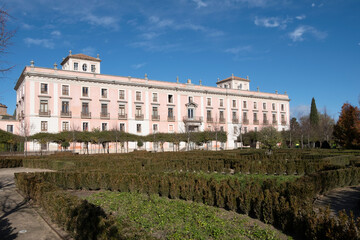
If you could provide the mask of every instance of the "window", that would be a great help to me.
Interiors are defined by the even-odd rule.
[[[83,122],[82,127],[83,131],[89,131],[89,123],[87,122]]]
[[[224,111],[220,110],[222,111],[219,111],[219,117],[220,121],[223,121],[224,119]]]
[[[254,109],[257,109],[257,102],[254,102]]]
[[[244,127],[244,133],[247,133],[248,132],[248,128],[246,127]]]
[[[188,119],[193,119],[194,117],[194,109],[193,108],[189,108],[188,111]]]
[[[232,104],[233,108],[236,108],[236,100],[232,100]]]
[[[223,107],[224,105],[224,99],[220,99],[220,107]]]
[[[276,114],[272,114],[272,119],[273,123],[276,123],[277,122],[276,118]]]
[[[247,108],[247,101],[243,101],[243,108]]]
[[[121,104],[120,106],[119,104],[119,115],[121,116],[125,116],[126,112],[125,114],[125,105]]]
[[[138,116],[142,115],[142,107],[140,106],[136,106],[136,116]]]
[[[46,121],[41,121],[41,131],[43,131],[43,132],[48,130],[48,122]]]
[[[85,71],[87,71],[87,64],[83,64],[82,66],[82,70]]]
[[[77,72],[78,68],[78,63],[75,62],[74,65],[74,70],[76,70]]]
[[[62,113],[69,113],[69,102],[67,101],[62,101]]]
[[[243,112],[243,120],[246,121],[247,121],[248,117],[247,116],[247,112]]]
[[[13,133],[13,125],[7,125],[7,132]]]
[[[65,96],[69,96],[69,85],[62,85],[62,95]]]
[[[96,69],[95,65],[91,65],[91,72],[93,72],[94,73]]]
[[[137,124],[136,127],[137,132],[140,133],[141,133],[141,124]]]
[[[168,108],[168,117],[173,117],[174,116],[173,112],[173,108]]]
[[[237,113],[238,112],[234,111],[232,113],[232,118],[233,120],[237,120]]]
[[[119,90],[119,99],[124,100],[125,98],[125,90]]]
[[[89,103],[85,102],[83,102],[82,105],[82,113],[84,114],[88,114],[89,112]]]
[[[158,102],[158,94],[156,93],[152,93],[152,101],[154,102]]]
[[[46,100],[41,100],[40,103],[40,112],[43,113],[47,113],[48,111],[48,101]]]
[[[136,101],[141,101],[141,92],[137,91],[136,92]]]
[[[173,95],[168,95],[168,103],[173,103],[173,97],[174,99]]]
[[[69,131],[69,122],[63,122],[62,125],[62,131]]]
[[[154,133],[158,132],[158,124],[153,124],[153,131]]]
[[[254,127],[254,131],[257,132],[258,128],[257,130],[257,127]]]
[[[107,98],[107,92],[108,94],[107,89],[102,88],[101,91],[101,97],[103,98]]]
[[[87,87],[82,87],[82,96],[84,97],[88,97],[89,96],[88,92],[89,94],[89,88]]]
[[[188,98],[188,102],[191,103],[193,102],[193,97],[189,96]]]
[[[275,103],[272,103],[272,110],[276,110],[275,105]]]
[[[173,133],[174,131],[174,125],[169,125],[168,127],[169,133]]]
[[[267,107],[265,102],[264,104],[263,102],[263,109],[266,110],[266,106]]]
[[[281,122],[284,123],[285,121],[285,115],[283,114],[281,114]]]
[[[237,126],[235,126],[233,127],[234,135],[237,135],[238,134],[238,130]]]
[[[211,102],[211,98],[207,98],[207,106],[211,106],[212,105]]]
[[[211,110],[207,110],[207,121],[212,121],[212,116],[211,118],[212,113],[211,115]]]
[[[101,104],[101,114],[106,114],[108,113],[107,109],[108,110],[107,106],[109,105],[106,104]]]
[[[158,107],[153,107],[152,110],[152,116],[158,116],[159,115],[158,111]]]
[[[107,123],[102,123],[102,131],[107,131]]]
[[[48,84],[44,83],[41,83],[41,94],[47,94],[48,92]]]
[[[223,132],[224,132],[224,127],[222,126],[220,126],[220,131]]]
[[[259,120],[258,119],[257,113],[253,113],[253,120],[255,121]]]
[[[125,132],[125,123],[120,123],[120,130],[121,132]]]
[[[263,113],[263,121],[266,122],[267,122],[267,114],[265,113]]]
[[[239,84],[238,88],[241,89],[242,89],[242,84]]]
[[[284,104],[281,104],[281,111],[284,111]]]

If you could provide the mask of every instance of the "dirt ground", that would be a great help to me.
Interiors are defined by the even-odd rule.
[[[39,215],[39,211],[36,210],[36,207],[32,207],[16,190],[14,178],[14,173],[19,172],[26,172],[47,171],[43,169],[17,168],[0,168],[0,205],[1,209],[0,214],[0,239],[7,240],[17,239],[38,240],[63,239],[60,235],[55,232],[53,224],[49,224],[43,219],[43,214]]]
[[[353,211],[355,217],[360,217],[360,206],[359,208],[360,200],[360,186],[351,186],[349,187],[337,188],[329,192],[324,195],[318,197],[318,199],[314,202],[314,206],[317,210],[320,207],[325,207],[330,205],[331,216],[337,216],[339,211],[345,209],[348,214]]]

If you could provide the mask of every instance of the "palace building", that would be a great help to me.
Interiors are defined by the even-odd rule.
[[[56,133],[70,130],[90,131],[94,129],[107,130],[116,129],[138,135],[146,135],[156,132],[162,132],[166,133],[213,130],[222,130],[228,132],[228,140],[222,147],[227,150],[239,147],[237,140],[240,132],[244,133],[253,130],[258,131],[264,126],[272,125],[280,131],[289,129],[290,112],[289,105],[289,98],[287,94],[267,93],[250,90],[250,81],[248,77],[244,78],[233,76],[217,82],[217,87],[205,86],[200,83],[195,85],[189,78],[186,83],[180,83],[178,78],[174,82],[150,80],[145,73],[144,78],[127,77],[102,74],[100,70],[101,61],[98,54],[96,58],[81,54],[70,54],[61,62],[61,68],[54,64],[53,68],[36,67],[33,62],[23,70],[15,86],[17,96],[16,111],[16,120],[0,120],[0,128],[4,130],[12,129],[14,133],[22,135],[26,131],[30,135],[40,132]],[[28,145],[28,150],[40,151],[40,144],[31,142]],[[54,143],[49,145],[49,150],[58,150],[58,145]],[[136,148],[134,142],[132,147]]]

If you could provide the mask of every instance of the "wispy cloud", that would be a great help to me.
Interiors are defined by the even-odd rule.
[[[86,22],[90,24],[91,25],[97,26],[101,26],[107,28],[115,30],[118,30],[119,28],[118,20],[116,18],[109,16],[97,16],[91,13],[88,13],[88,14],[82,17],[81,20]]]
[[[293,18],[287,17],[288,18],[274,17],[260,17],[256,16],[254,21],[255,25],[263,27],[272,28],[276,28],[285,29],[287,26],[287,24],[293,21]]]
[[[141,48],[147,51],[152,52],[163,52],[176,51],[180,49],[180,48],[179,44],[165,43],[159,43],[152,41],[137,41],[139,42],[134,42],[129,45],[132,47],[137,48]]]
[[[35,45],[50,49],[53,49],[55,45],[51,39],[43,39],[29,38],[29,37],[24,39],[25,44],[26,44],[30,47],[31,45]]]
[[[197,8],[207,7],[207,3],[203,2],[205,1],[199,0],[193,0],[194,4],[195,2],[197,6]]]
[[[145,66],[147,64],[145,63],[138,63],[140,64],[135,64],[131,66],[133,69],[139,69]]]
[[[252,46],[248,45],[246,46],[240,46],[233,48],[229,48],[224,51],[227,53],[229,53],[237,55],[241,53],[250,52],[252,50]]]
[[[295,18],[298,20],[302,20],[306,18],[306,15],[303,14],[303,15],[296,16]]]
[[[291,114],[290,112],[291,116],[291,117],[295,117],[299,119],[304,116],[308,115],[310,112],[310,106],[308,105],[297,105],[299,106],[292,107],[290,108]]]
[[[61,32],[57,30],[55,30],[51,32],[51,35],[54,37],[60,37],[61,36]]]
[[[300,42],[305,40],[304,34],[305,35],[310,35],[316,38],[317,39],[323,39],[327,37],[327,33],[325,32],[320,31],[315,28],[311,26],[299,26],[293,31],[289,33],[289,35],[290,39],[294,42]]]
[[[88,46],[90,47],[88,47],[81,49],[81,52],[84,54],[91,56],[95,56],[96,52],[96,49],[92,47]]]
[[[26,30],[30,30],[34,28],[35,27],[31,25],[26,23],[23,23],[21,26],[22,28]]]

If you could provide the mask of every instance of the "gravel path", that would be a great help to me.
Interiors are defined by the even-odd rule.
[[[30,205],[16,190],[14,178],[14,173],[19,172],[24,172],[47,171],[43,169],[15,168],[0,168],[0,204],[1,209],[0,216],[0,239],[6,240],[15,239],[34,240],[61,239]]]
[[[360,206],[359,208],[360,200],[360,186],[349,186],[351,187],[346,187],[334,189],[335,190],[330,191],[324,195],[318,197],[318,198],[314,203],[315,208],[330,206],[331,213],[333,216],[337,216],[337,213],[341,210],[345,209],[348,214],[350,213],[350,210],[353,211],[355,217],[360,217]]]

